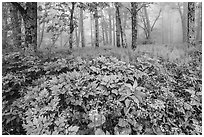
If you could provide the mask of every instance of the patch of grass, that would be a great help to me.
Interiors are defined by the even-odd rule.
[[[48,55],[48,51],[44,49],[40,50],[45,53],[44,56],[48,56],[54,57],[52,56],[63,57],[70,56],[70,53],[72,57],[81,57],[85,59],[90,59],[98,57],[103,55],[104,56],[112,56],[116,57],[120,60],[124,61],[128,63],[136,61],[138,56],[142,54],[148,54],[153,57],[158,58],[162,58],[171,62],[180,63],[178,64],[183,64],[187,63],[190,59],[189,53],[195,50],[195,48],[193,47],[188,48],[187,45],[181,44],[173,44],[169,45],[165,44],[148,44],[144,45],[138,45],[136,50],[134,51],[130,49],[130,47],[126,48],[128,49],[114,47],[109,45],[103,46],[97,48],[93,47],[75,48],[73,50],[69,50],[69,48],[67,47],[57,47],[52,49],[52,53]]]

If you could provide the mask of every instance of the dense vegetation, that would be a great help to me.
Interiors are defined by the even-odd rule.
[[[132,61],[128,62],[122,61],[123,54],[116,55],[111,48],[101,48],[98,53],[94,54],[87,53],[87,55],[79,56],[75,53],[71,53],[65,57],[54,56],[49,60],[41,59],[35,56],[23,56],[17,52],[3,56],[3,109],[3,134],[94,134],[117,134],[166,134],[170,135],[193,134],[201,134],[202,122],[202,95],[201,91],[202,77],[201,66],[202,54],[197,50],[193,50],[189,53],[190,57],[187,63],[181,65],[160,57],[155,57],[148,53],[141,52],[129,54],[124,54]]]

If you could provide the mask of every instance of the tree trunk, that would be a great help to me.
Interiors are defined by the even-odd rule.
[[[102,20],[101,24],[102,36],[103,45],[107,44],[106,43],[105,36],[104,23]]]
[[[8,23],[7,19],[8,17],[7,4],[8,3],[4,2],[2,4],[2,47],[4,50],[7,46],[7,31],[8,33],[7,29]]]
[[[92,15],[90,11],[90,19],[91,31],[91,46],[93,46],[93,34],[92,21]]]
[[[78,21],[78,25],[76,29],[75,28],[76,33],[75,31],[76,41],[76,46],[79,47],[80,40],[80,36],[81,28],[80,29],[81,25],[80,27],[80,21]],[[78,17],[78,14],[75,14],[76,17]],[[77,32],[78,30],[78,34]]]
[[[102,25],[105,35],[105,45],[109,43],[108,35],[108,31],[107,26],[108,26],[106,22],[102,11],[101,10],[102,16],[102,24],[104,25]]]
[[[145,5],[144,7],[143,7],[146,20],[147,34],[147,40],[151,41],[149,40],[151,40],[151,28],[149,18],[147,11],[147,9]]]
[[[118,19],[118,22],[119,28],[121,39],[122,46],[123,48],[127,46],[125,45],[123,35],[124,37],[123,30],[121,20],[120,12],[119,8],[119,4],[118,6],[118,13],[117,11],[118,17],[117,15]]]
[[[118,47],[122,46],[120,44],[120,22],[119,19],[120,21],[119,11],[119,7],[118,2],[115,2],[116,14],[116,46]]]
[[[34,52],[37,53],[37,2],[26,2],[26,10],[24,10],[24,9],[20,4],[16,2],[12,2],[13,5],[18,9],[20,13],[23,18],[25,29],[25,45],[26,47],[31,46],[34,48]]]
[[[127,45],[126,34],[126,29],[127,19],[128,15],[127,17],[128,13],[126,9],[124,12],[124,13],[123,28],[122,26],[123,30],[123,34],[124,42],[125,45],[124,45],[126,49]]]
[[[201,20],[202,16],[202,11],[201,7],[202,9],[202,4],[200,1],[198,4],[198,8],[197,21],[196,20],[197,24],[197,26],[196,30],[197,28],[196,33],[196,44],[200,44],[199,43],[202,39],[200,36],[202,30],[201,26],[202,28],[202,18]]]
[[[122,46],[124,49],[125,45],[124,40],[123,36],[124,36],[123,30],[120,17],[120,13],[119,16],[119,20],[120,32],[121,36],[120,34],[121,38]]]
[[[135,2],[131,2],[131,12],[132,26],[132,46],[131,46],[133,50],[135,50],[137,46],[137,30],[138,32],[137,27],[137,12],[138,4]]]
[[[74,30],[73,17],[75,5],[77,3],[74,2],[70,2],[72,3],[72,7],[70,11],[70,28],[69,41],[69,46],[71,50],[73,46],[73,35],[72,35]]]
[[[187,38],[188,40],[187,35],[187,21],[188,7],[188,3],[187,2],[183,2],[183,12],[182,14],[181,6],[178,2],[178,8],[181,19],[182,25],[182,32],[183,34],[182,33],[183,37],[183,43],[187,43]]]
[[[21,18],[20,14],[18,10],[15,6],[12,6],[12,19],[11,17],[12,21],[13,25],[14,25],[12,30],[13,34],[14,45],[18,48],[21,48]]]
[[[115,38],[116,32],[115,34],[115,29],[116,25],[115,24],[115,19],[113,15],[113,21],[112,19],[113,25],[113,45],[115,46],[116,45]]]
[[[85,47],[85,43],[84,34],[83,19],[83,8],[80,8],[80,22],[81,36],[81,43],[82,47]]]
[[[109,44],[113,45],[112,44],[112,26],[111,15],[111,11],[109,9],[108,13],[109,19]]]
[[[46,21],[43,21],[41,34],[40,39],[38,46],[40,48],[41,45],[43,40],[44,34],[45,22]]]
[[[195,45],[195,3],[193,2],[188,2],[188,33],[187,31],[188,39],[188,43],[192,45]]]
[[[188,42],[187,38],[188,40],[187,32],[188,28],[187,30],[187,24],[188,16],[187,18],[188,10],[188,4],[189,3],[185,2],[183,4],[183,14],[182,21],[183,35],[183,42],[186,43]]]
[[[95,24],[95,47],[99,47],[99,30],[98,17],[98,10],[96,5],[94,14]]]

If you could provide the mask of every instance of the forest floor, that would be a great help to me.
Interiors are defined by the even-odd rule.
[[[20,52],[14,52],[3,55],[2,72],[2,126],[3,134],[55,134],[70,135],[74,134],[81,135],[87,134],[104,135],[124,135],[128,134],[147,135],[156,134],[175,135],[189,135],[202,134],[202,51],[200,47],[185,48],[185,45],[153,45],[139,45],[136,51],[108,46],[96,48],[90,47],[78,48],[71,51],[65,48],[58,48],[53,50],[51,54],[44,49],[42,58],[32,55],[23,56]]]

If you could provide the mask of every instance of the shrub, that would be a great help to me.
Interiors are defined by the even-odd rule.
[[[99,135],[118,134],[169,134],[173,135],[178,134],[202,134],[201,129],[202,113],[201,100],[201,85],[202,81],[199,75],[201,71],[200,67],[181,66],[177,64],[160,59],[152,58],[146,54],[136,58],[136,62],[130,64],[119,60],[115,57],[107,57],[101,56],[90,60],[79,58],[68,58],[60,59],[56,58],[49,62],[41,62],[31,65],[17,73],[12,73],[7,70],[3,78],[3,118],[4,132],[12,124],[12,130],[20,134],[33,134],[37,135],[46,134],[60,134],[64,135],[81,134],[95,134]],[[18,88],[13,92],[19,95],[15,99],[10,88],[19,82],[20,81]],[[11,94],[14,100],[9,102],[8,97]],[[21,66],[28,64],[26,60]],[[13,132],[7,131],[11,134]]]

